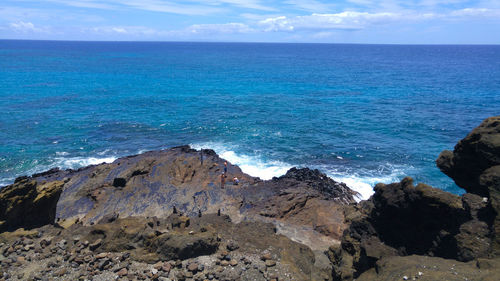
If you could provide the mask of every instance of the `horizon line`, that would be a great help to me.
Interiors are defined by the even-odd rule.
[[[101,43],[207,43],[246,44],[300,44],[323,45],[389,45],[412,46],[500,46],[500,44],[484,43],[352,43],[318,42],[283,42],[261,41],[207,41],[199,40],[201,41],[192,40],[194,41],[158,40],[76,40],[54,39],[16,39],[0,38],[0,41],[26,41],[49,42],[78,42]]]

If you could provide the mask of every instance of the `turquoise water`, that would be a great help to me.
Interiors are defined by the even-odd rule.
[[[485,117],[500,114],[500,46],[415,46],[391,45],[280,44],[208,43],[84,42],[16,41],[0,40],[0,185],[10,184],[15,177],[45,170],[52,167],[73,168],[113,160],[118,157],[188,143],[197,148],[210,147],[232,162],[239,164],[247,173],[264,178],[281,175],[291,166],[306,166],[320,169],[336,179],[341,180],[368,196],[373,183],[398,181],[406,175],[448,191],[460,193],[460,189],[437,169],[434,162],[441,150],[450,149]]]

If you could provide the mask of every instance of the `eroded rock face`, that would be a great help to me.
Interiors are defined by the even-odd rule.
[[[14,230],[20,227],[27,229],[43,226],[43,225],[53,223],[56,215],[56,206],[64,185],[64,181],[54,181],[42,184],[30,178],[18,178],[14,184],[0,189],[0,232],[10,230]]]
[[[463,188],[468,192],[487,198],[493,210],[493,232],[494,236],[493,247],[493,254],[500,255],[500,152],[500,116],[488,118],[472,131],[463,139],[458,142],[453,151],[443,151],[440,155],[436,162],[439,168],[456,182],[456,184]]]
[[[480,220],[478,214],[487,213],[488,206],[482,203],[481,197],[467,196],[466,199],[423,184],[413,185],[412,178],[406,178],[399,183],[375,185],[375,194],[368,201],[364,202],[346,214],[346,218],[350,220],[350,226],[343,234],[341,248],[337,249],[331,249],[331,258],[337,266],[335,275],[342,279],[349,280],[374,267],[380,258],[394,256],[421,255],[432,256],[461,261],[469,261],[479,257],[488,257],[491,241],[491,232],[487,222]]]

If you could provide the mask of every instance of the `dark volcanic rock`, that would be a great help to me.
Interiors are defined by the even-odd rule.
[[[56,211],[56,206],[64,185],[63,181],[53,181],[48,183],[42,184],[37,183],[37,181],[30,178],[25,178],[21,180],[18,180],[15,184],[5,187],[0,190],[0,232],[8,230],[13,230],[20,227],[28,229],[42,226],[48,224],[54,223]]]
[[[319,191],[330,199],[334,199],[343,201],[347,203],[354,203],[354,196],[358,196],[359,194],[351,189],[345,184],[336,182],[327,176],[323,173],[316,169],[312,170],[307,168],[298,169],[294,167],[289,170],[286,174],[278,178],[273,178],[273,181],[280,182],[292,182],[305,183],[311,188]]]
[[[340,249],[332,249],[331,259],[335,264],[335,275],[342,279],[349,280],[374,267],[379,259],[390,256],[427,255],[463,261],[469,261],[476,258],[488,256],[491,232],[486,223],[477,219],[477,214],[483,207],[469,197],[468,201],[469,205],[463,203],[461,197],[421,184],[413,187],[412,178],[406,178],[399,183],[376,185],[374,194],[368,201],[364,202],[354,210],[347,212],[346,217],[351,223],[348,229],[344,232]]]
[[[493,167],[500,165],[500,116],[487,118],[479,126],[469,133],[465,138],[458,142],[453,151],[443,151],[440,155],[436,162],[438,166],[442,171],[453,179],[457,184],[468,192],[484,196],[489,196],[492,190],[490,185],[486,182],[482,183],[481,178],[485,171]]]
[[[493,254],[500,255],[500,151],[500,116],[488,118],[484,121],[464,138],[458,142],[453,151],[443,151],[440,155],[436,162],[438,166],[442,171],[453,179],[457,184],[468,192],[488,198],[492,211],[485,211],[483,220],[487,222],[492,222],[494,231],[494,235]]]

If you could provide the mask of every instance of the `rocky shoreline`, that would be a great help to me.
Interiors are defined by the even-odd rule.
[[[95,165],[75,170],[55,170],[16,179],[15,183],[0,189],[0,280],[417,280],[500,280],[500,176],[500,117],[490,117],[457,144],[454,151],[443,151],[437,161],[438,167],[468,192],[460,197],[423,184],[415,185],[410,177],[398,183],[376,185],[371,199],[355,203],[355,193],[344,184],[335,182],[317,170],[291,168],[284,176],[267,181],[247,175],[229,162],[226,183],[221,187],[220,177],[225,162],[213,150],[198,151],[184,146],[117,159],[114,163]],[[236,176],[240,183],[231,182]]]

